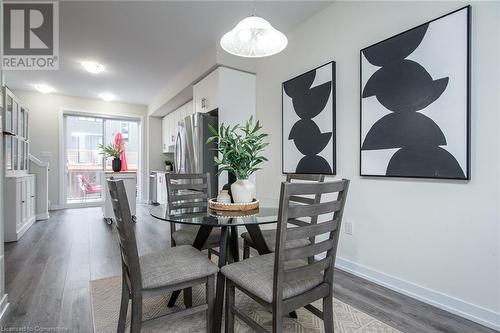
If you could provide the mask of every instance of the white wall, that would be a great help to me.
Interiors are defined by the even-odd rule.
[[[9,304],[8,301],[8,296],[5,292],[5,288],[4,249],[4,245],[3,241],[4,237],[4,201],[3,194],[5,193],[4,188],[4,178],[5,174],[3,156],[3,135],[0,135],[0,151],[2,152],[0,155],[0,226],[0,324],[2,324]],[[3,125],[3,121],[2,117],[3,113],[3,101],[0,101],[0,129]],[[0,87],[4,86],[4,72],[0,66]],[[3,48],[3,43],[0,43],[0,60],[2,60]],[[0,1],[0,17],[3,17],[3,8],[2,1]],[[0,36],[3,36],[3,25],[0,23]]]
[[[44,159],[41,152],[50,152],[51,155],[49,159],[50,166],[49,177],[49,198],[52,208],[62,207],[64,201],[60,193],[60,138],[62,130],[60,119],[63,110],[93,113],[104,115],[113,115],[135,117],[142,117],[142,123],[141,130],[143,133],[147,132],[146,123],[144,120],[147,115],[147,110],[146,106],[135,105],[115,102],[106,102],[95,99],[91,99],[72,97],[53,94],[43,94],[35,92],[15,90],[14,93],[24,105],[26,105],[30,111],[30,153],[39,158]],[[146,150],[146,143],[145,136],[143,136],[142,143],[142,155],[141,160],[145,162]],[[143,184],[146,184],[146,170],[147,166],[144,162],[142,166],[143,170],[142,178]],[[147,196],[147,188],[145,185],[143,195]]]
[[[210,47],[197,57],[193,62],[179,70],[175,77],[169,78],[162,90],[148,106],[148,111],[149,115],[159,117],[163,116],[176,109],[193,98],[192,85],[199,81],[220,65],[241,70],[251,73],[255,73],[256,69],[256,63],[255,59],[238,57],[223,51],[218,43]]]
[[[276,200],[279,195],[279,178],[283,179],[281,172],[281,82],[332,60],[337,63],[337,176],[352,179],[344,221],[353,222],[353,236],[341,235],[338,264],[343,268],[441,307],[496,328],[500,328],[500,240],[499,185],[500,155],[498,81],[500,2],[472,2],[472,109],[471,178],[470,182],[402,179],[377,179],[359,176],[359,50],[374,43],[466,5],[455,2],[336,2],[288,33],[289,45],[281,54],[260,60],[257,69],[257,115],[270,135],[271,144],[267,152],[268,162],[257,178],[258,198],[265,200]]]
[[[148,148],[148,159],[149,165],[148,170],[164,170],[164,161],[168,157],[162,153],[162,118],[154,117],[148,117],[149,129],[147,134],[148,140],[149,140],[147,144]]]
[[[216,47],[214,46],[209,48],[201,54],[191,63],[187,66],[181,69],[178,74],[171,78],[166,78],[167,81],[165,86],[158,95],[148,106],[148,111],[149,115],[160,116],[164,116],[188,101],[192,98],[192,84],[198,81],[200,77],[209,73],[216,65],[217,59]]]

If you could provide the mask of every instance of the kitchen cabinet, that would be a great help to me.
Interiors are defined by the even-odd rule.
[[[30,174],[13,177],[6,177],[5,182],[5,191],[10,194],[5,197],[5,207],[9,207],[4,211],[5,217],[4,221],[5,231],[5,241],[10,242],[19,240],[35,221],[36,191],[35,175]]]
[[[17,98],[8,87],[3,86],[2,99],[5,106],[3,113],[3,130],[5,145],[4,162],[7,177],[22,175],[26,175],[28,171],[29,153],[29,111]]]
[[[203,113],[211,111],[219,107],[219,68],[217,68],[204,78],[193,86],[193,96],[194,112],[201,112]]]
[[[169,124],[168,120],[169,115],[168,115],[162,118],[162,151],[163,153],[167,153],[168,151],[168,139],[169,127],[168,129]]]
[[[193,107],[192,100],[163,117],[162,122],[162,153],[172,153],[174,152],[177,133],[178,131],[178,125],[179,121],[185,118],[188,114],[192,114]]]
[[[17,114],[19,102],[13,93],[6,87],[3,87],[3,97],[4,101],[3,104],[5,105],[3,117],[4,121],[3,126],[3,132],[12,135],[16,135],[16,131],[18,126],[16,122],[17,118]]]
[[[209,112],[216,109],[218,110],[218,119],[219,125],[223,123],[230,126],[238,124],[244,124],[252,115],[255,119],[256,111],[256,78],[255,74],[229,68],[223,66],[219,66],[193,86],[193,100],[195,112]],[[223,172],[219,177],[218,183],[220,188],[227,183],[227,173]],[[251,178],[253,181],[254,174]]]

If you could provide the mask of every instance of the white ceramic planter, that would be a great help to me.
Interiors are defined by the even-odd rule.
[[[254,198],[255,189],[255,185],[247,179],[238,180],[231,185],[231,190],[232,196],[234,203],[247,203],[251,202]]]

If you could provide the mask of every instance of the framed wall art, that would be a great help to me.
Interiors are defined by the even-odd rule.
[[[363,49],[360,52],[360,104],[361,108],[360,153],[360,175],[368,176],[434,178],[443,179],[470,179],[470,126],[470,6],[467,6]]]
[[[335,121],[336,117],[335,102],[335,62],[328,63],[291,79],[282,84],[282,173],[323,174],[336,175],[336,140]]]

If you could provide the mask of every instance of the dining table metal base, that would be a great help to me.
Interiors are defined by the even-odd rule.
[[[239,254],[238,233],[237,226],[225,225],[217,226],[221,231],[219,246],[219,254],[218,265],[220,269],[230,261],[233,262],[239,261]],[[212,332],[221,332],[222,318],[225,287],[225,277],[220,271],[217,275],[216,293],[216,297],[214,309],[213,328]],[[257,225],[246,225],[245,227],[251,236],[254,243],[259,254],[266,254],[271,252],[268,247],[262,234],[260,227]],[[200,250],[202,249],[211,232],[214,227],[207,225],[201,225],[192,246]],[[177,290],[172,293],[168,304],[169,308],[175,306],[176,301],[182,290]],[[228,255],[227,249],[230,250]]]

